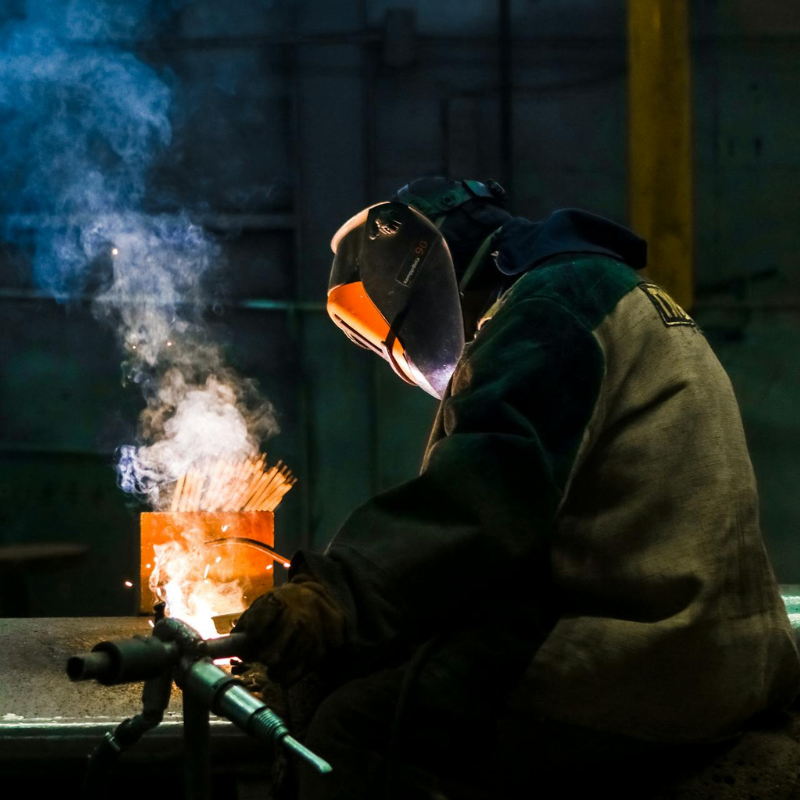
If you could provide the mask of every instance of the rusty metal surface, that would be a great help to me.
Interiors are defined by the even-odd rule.
[[[68,657],[88,650],[99,641],[149,633],[150,628],[146,618],[114,617],[110,618],[62,618],[0,619],[0,761],[84,757],[97,745],[105,731],[113,729],[120,721],[137,713],[141,707],[141,684],[106,687],[93,682],[73,683],[67,678],[65,668]],[[156,730],[149,733],[126,754],[125,759],[178,759],[182,752],[182,703],[180,690],[174,689],[165,720]],[[226,721],[211,716],[212,755],[219,760],[249,760],[257,766],[265,766],[270,759],[265,749]]]

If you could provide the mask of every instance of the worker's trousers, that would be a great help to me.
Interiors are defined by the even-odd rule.
[[[470,715],[470,704],[466,700],[462,714],[444,714],[420,707],[413,699],[413,691],[401,700],[406,669],[385,670],[346,684],[323,700],[310,724],[305,744],[332,764],[333,773],[321,776],[301,766],[299,800],[490,800],[507,797],[543,797],[535,788],[554,779],[561,787],[585,780],[593,791],[605,781],[614,796],[622,796],[622,781],[637,783],[635,773],[652,771],[689,758],[706,758],[697,748],[656,745],[542,720],[522,719],[506,712],[498,723]],[[719,750],[707,749],[709,758]]]

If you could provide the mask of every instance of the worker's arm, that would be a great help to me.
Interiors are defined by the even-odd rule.
[[[466,610],[487,620],[496,613],[516,613],[522,604],[535,613],[540,595],[547,591],[549,536],[583,437],[597,403],[604,372],[603,354],[593,334],[559,298],[535,297],[517,300],[512,296],[469,346],[453,378],[453,392],[442,407],[445,435],[432,449],[422,475],[371,499],[350,516],[324,555],[301,551],[293,561],[292,574],[311,574],[328,588],[347,615],[346,640],[352,658],[370,663],[399,644],[427,637]]]

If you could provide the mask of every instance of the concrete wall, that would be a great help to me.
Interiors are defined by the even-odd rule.
[[[238,367],[257,379],[280,413],[283,431],[266,449],[291,464],[301,481],[278,512],[278,539],[287,551],[307,542],[322,547],[359,501],[416,473],[435,402],[398,382],[386,365],[348,343],[322,312],[332,233],[346,217],[418,175],[443,173],[506,180],[517,213],[537,217],[558,206],[577,205],[625,222],[626,57],[624,0],[517,0],[512,3],[513,171],[505,176],[500,133],[498,3],[487,0],[364,0],[219,3],[199,0],[178,4],[132,46],[141,59],[172,75],[174,139],[152,175],[149,202],[153,209],[187,208],[206,220],[227,253],[224,287],[228,299],[211,321]],[[797,408],[800,390],[795,364],[800,340],[796,238],[800,160],[794,148],[800,63],[800,13],[779,0],[697,0],[694,23],[698,318],[727,367],[739,396],[762,491],[765,531],[781,580],[800,581],[800,550],[793,531],[800,518]],[[113,449],[132,433],[141,399],[119,383],[119,363],[112,337],[80,303],[63,305],[35,298],[24,244],[6,245],[0,264],[0,296],[4,321],[0,343],[0,472],[2,483],[0,542],[67,539],[87,542],[92,554],[83,566],[61,575],[34,577],[35,614],[126,613],[134,605],[122,582],[135,571],[136,507],[114,487]],[[280,301],[271,311],[236,305],[255,298]]]
[[[760,489],[765,536],[780,580],[792,583],[800,573],[800,546],[797,534],[800,512],[796,488],[800,483],[800,441],[797,410],[800,400],[797,353],[800,342],[800,263],[798,259],[797,219],[800,212],[800,160],[793,132],[798,124],[797,84],[800,79],[800,7],[778,0],[758,3],[747,0],[720,0],[698,4],[695,40],[697,317],[731,376],[741,407]]]

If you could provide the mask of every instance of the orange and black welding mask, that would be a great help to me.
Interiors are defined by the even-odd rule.
[[[332,319],[353,342],[385,358],[399,377],[438,398],[442,397],[464,347],[464,326],[457,281],[449,249],[440,231],[428,218],[404,203],[384,202],[367,208],[347,222],[334,236],[331,247],[335,254],[329,283],[327,309]]]

